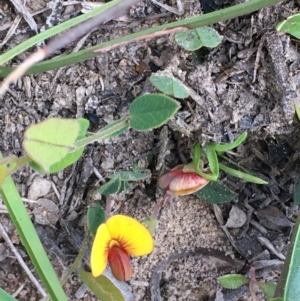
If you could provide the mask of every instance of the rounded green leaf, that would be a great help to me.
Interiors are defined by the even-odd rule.
[[[82,155],[83,151],[84,151],[84,147],[81,147],[76,150],[72,152],[69,152],[63,159],[56,163],[51,166],[48,170],[44,170],[42,166],[33,161],[32,161],[28,164],[34,169],[42,173],[55,173],[63,169],[77,161]],[[84,138],[86,134],[86,132],[89,126],[89,121],[85,119],[81,118],[77,120],[79,124],[80,128],[80,130],[77,138],[76,141]]]
[[[219,283],[225,288],[230,289],[236,289],[243,285],[247,284],[249,281],[247,278],[242,275],[238,274],[228,274],[230,275],[225,275],[218,278]]]
[[[188,51],[194,51],[202,47],[203,45],[195,29],[191,29],[193,30],[188,30],[180,32],[175,34],[175,40],[177,43],[179,45]]]
[[[164,95],[160,94],[145,94],[135,99],[130,106],[130,126],[136,130],[143,131],[149,130],[160,126],[167,122],[176,113],[179,108],[179,104],[173,99]]]
[[[189,51],[194,51],[202,47],[203,46],[212,48],[218,46],[221,42],[223,37],[219,35],[217,31],[212,28],[208,27],[200,27],[198,28],[181,32],[175,34],[175,39],[178,44],[186,50]]]
[[[206,27],[195,28],[197,29],[195,29],[203,45],[203,46],[211,48],[217,47],[221,42],[222,40],[222,36],[219,35],[217,31],[213,28],[205,26]]]
[[[223,184],[220,182],[214,182],[212,181],[203,188],[195,193],[195,195],[205,202],[215,204],[220,204],[232,201],[236,196],[236,194],[229,189]]]
[[[74,151],[72,146],[79,134],[80,130],[80,125],[77,120],[67,119],[51,118],[38,124],[30,126],[25,132],[23,145],[29,157],[46,171],[49,171],[51,166],[61,160],[70,152]]]
[[[99,226],[104,222],[105,222],[105,212],[103,208],[99,205],[94,205],[96,206],[91,206],[88,208],[87,215],[88,225],[90,230],[93,235],[94,237],[96,233]]]
[[[300,39],[300,15],[299,13],[286,18],[288,19],[281,22],[277,25],[276,30],[290,34],[299,39]]]
[[[258,285],[263,292],[267,298],[272,298],[274,296],[276,288],[276,284],[274,283],[269,282],[265,283],[258,282]]]
[[[175,96],[173,97],[183,99],[188,97],[189,95],[188,89],[186,87],[182,82],[175,78],[171,76],[162,75],[158,74],[153,74],[150,78],[150,82],[160,91],[168,95]]]
[[[100,194],[107,195],[108,195],[119,192],[121,188],[122,184],[121,180],[119,176],[116,176],[106,183],[99,188],[97,192]]]

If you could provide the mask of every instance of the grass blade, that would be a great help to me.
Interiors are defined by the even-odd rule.
[[[160,31],[164,34],[168,34],[168,30],[174,29],[178,27],[189,29],[210,25],[218,22],[246,14],[280,2],[281,0],[254,0],[206,14],[185,19],[154,27],[135,33],[120,37],[104,43],[85,49],[81,51],[49,60],[37,64],[29,69],[26,74],[34,74],[66,66],[92,58],[98,55],[101,50],[103,51],[122,44],[123,43],[128,43],[142,38],[151,37],[154,33],[156,37]],[[15,68],[6,67],[0,67],[0,77],[5,77]],[[19,50],[18,54],[24,50]],[[3,61],[2,55],[0,57]],[[31,37],[27,42],[32,39]],[[15,49],[14,47],[11,51]],[[115,2],[113,1],[109,3]],[[3,55],[7,55],[7,53]],[[1,59],[0,64],[1,66]]]
[[[43,247],[32,223],[29,217],[26,209],[11,177],[7,177],[0,190],[0,193],[9,213],[12,220],[17,230],[22,242],[26,249],[44,285],[53,301],[67,301],[67,298],[63,290],[51,264]],[[1,152],[0,154],[0,160],[2,157]]]
[[[117,3],[121,2],[121,0],[115,0],[100,6],[94,9],[90,12],[86,14],[77,17],[55,26],[39,34],[32,37],[13,48],[0,56],[0,65],[1,65],[23,52],[29,48],[49,38],[60,33],[65,30],[87,20],[97,15],[103,11],[116,4]]]

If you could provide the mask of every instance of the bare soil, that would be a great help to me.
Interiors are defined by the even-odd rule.
[[[151,279],[158,279],[158,290],[163,300],[251,300],[247,286],[231,292],[221,289],[216,277],[233,272],[248,275],[250,266],[256,266],[263,260],[269,260],[270,265],[256,270],[257,280],[277,282],[289,242],[290,223],[296,219],[298,208],[293,205],[293,188],[299,173],[299,122],[294,115],[293,105],[300,84],[298,42],[288,36],[274,32],[276,24],[299,10],[298,1],[286,1],[255,13],[217,24],[213,26],[223,37],[222,43],[215,49],[203,48],[191,54],[179,47],[171,36],[129,44],[82,63],[35,75],[26,75],[17,82],[4,97],[0,106],[0,149],[4,156],[23,154],[22,143],[24,130],[31,124],[39,122],[49,117],[87,118],[91,121],[90,131],[96,131],[110,122],[126,115],[131,101],[142,93],[155,91],[149,81],[149,76],[158,71],[168,71],[196,92],[197,97],[181,100],[181,110],[166,126],[164,136],[161,129],[143,133],[131,130],[113,139],[87,147],[82,158],[73,166],[53,175],[41,175],[26,167],[13,176],[47,252],[59,276],[70,266],[78,252],[78,241],[82,241],[87,206],[98,201],[105,206],[105,199],[95,192],[113,171],[131,169],[135,163],[142,170],[151,171],[151,178],[143,182],[132,183],[129,190],[114,196],[113,207],[119,213],[128,214],[141,220],[147,217],[162,195],[157,186],[157,179],[162,170],[190,161],[192,145],[198,140],[203,145],[209,141],[229,142],[246,130],[249,135],[247,141],[234,153],[228,155],[228,160],[250,169],[269,183],[263,186],[247,183],[222,174],[221,181],[238,194],[236,200],[218,207],[226,223],[232,206],[238,207],[248,217],[245,226],[229,230],[231,242],[214,215],[217,209],[194,196],[180,197],[162,210],[155,236],[155,250],[150,256],[133,259],[134,275],[128,283],[136,301],[157,300],[157,288]],[[149,1],[144,1],[132,9],[122,18],[110,22],[87,36],[81,49],[148,27],[201,13],[200,2],[183,0],[184,14],[180,16],[171,13]],[[6,242],[0,236],[0,287],[11,293],[17,292],[16,299],[23,301],[40,300],[41,296],[20,266]],[[62,1],[27,1],[26,6],[32,14],[50,3],[52,8],[34,16],[39,30],[63,21],[80,14],[81,5],[61,6]],[[4,206],[0,201],[0,222],[5,228],[15,246],[32,271],[33,267],[21,243]],[[70,300],[97,300],[83,285],[75,272],[64,286]],[[5,0],[0,2],[0,44],[17,16],[13,4]],[[30,37],[34,34],[23,18],[11,38],[0,49],[1,54]],[[274,254],[258,237],[266,237],[279,253]],[[12,61],[10,65],[16,67],[34,48]],[[72,52],[77,45],[70,45],[63,53]],[[167,1],[168,5],[176,8],[176,1]],[[258,300],[266,300],[258,290]],[[235,3],[219,3],[220,7]],[[163,271],[161,276],[156,270],[161,267]],[[167,146],[162,154],[160,147]]]

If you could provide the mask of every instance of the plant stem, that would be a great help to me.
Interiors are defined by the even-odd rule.
[[[106,126],[102,129],[96,133],[92,135],[82,139],[73,144],[76,149],[77,149],[83,146],[85,146],[94,142],[111,138],[121,133],[127,129],[129,128],[129,117],[125,117],[110,124]]]
[[[98,56],[98,52],[107,51],[107,50],[120,45],[131,42],[154,35],[160,32],[168,34],[170,29],[174,29],[178,27],[189,29],[210,25],[218,22],[223,21],[243,15],[256,11],[262,8],[270,6],[281,2],[281,0],[253,0],[236,5],[210,13],[185,19],[154,27],[132,34],[127,35],[83,50],[78,52],[52,59],[35,65],[28,70],[26,74],[33,74],[50,70],[66,66]],[[1,67],[0,70],[0,77],[6,77],[14,68]]]

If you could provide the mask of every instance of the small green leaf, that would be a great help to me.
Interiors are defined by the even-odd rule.
[[[235,148],[244,142],[247,137],[247,132],[245,132],[241,134],[236,140],[231,143],[224,144],[210,143],[210,144],[215,150],[215,151],[223,153],[224,152],[226,152]]]
[[[219,283],[225,288],[230,289],[236,289],[250,282],[249,281],[245,276],[238,274],[227,274],[229,275],[225,275],[218,278]]]
[[[287,301],[299,300],[300,292],[300,268],[299,270],[300,264],[300,228],[299,224],[300,218],[299,212],[298,215],[291,240],[287,258],[286,259],[288,264],[283,270],[285,273],[285,268],[288,268],[287,276],[285,284],[283,299]],[[290,255],[291,249],[292,250],[291,257]]]
[[[133,297],[126,283],[115,280],[113,277],[109,278],[104,273],[98,277],[93,277],[91,273],[87,272],[80,268],[79,271],[79,275],[82,280],[97,297],[99,300],[106,301],[132,301]]]
[[[245,181],[257,184],[267,184],[269,183],[258,177],[251,175],[229,167],[219,163],[219,168],[228,174],[229,174],[235,177],[245,180]]]
[[[263,283],[259,282],[257,283],[260,288],[263,292],[267,298],[272,298],[274,295],[276,288],[276,284],[274,283],[269,282],[267,283]]]
[[[212,146],[211,145],[207,145],[206,149],[206,153],[209,165],[209,167],[212,173],[216,178],[217,180],[219,177],[219,165],[218,158],[216,152]]]
[[[175,34],[175,38],[176,42],[186,50],[189,51],[194,51],[202,47],[203,46],[212,48],[218,46],[221,42],[223,37],[219,35],[217,31],[210,27],[198,27],[200,28],[189,30],[183,31]]]
[[[116,176],[106,183],[99,188],[97,192],[100,194],[107,195],[108,195],[119,192],[121,187],[121,180],[119,176]]]
[[[276,26],[276,30],[290,34],[299,39],[300,39],[300,14],[298,13],[299,14],[295,14],[287,18],[288,19],[281,22]]]
[[[100,205],[96,204],[98,205],[88,207],[87,215],[88,225],[91,232],[93,236],[95,236],[98,228],[104,221],[105,223],[105,212],[103,208]]]
[[[195,193],[195,195],[205,202],[215,204],[220,204],[224,203],[229,202],[236,198],[237,195],[226,187],[225,185],[220,182],[211,182],[208,184],[203,188]]]
[[[205,26],[204,27],[200,27],[195,29],[204,47],[206,47],[213,48],[218,46],[222,41],[222,39],[223,37],[219,35],[219,34],[214,28]]]
[[[16,299],[10,295],[2,289],[0,287],[0,300],[3,301],[17,301],[17,299]]]
[[[182,82],[175,78],[171,76],[162,75],[158,74],[152,74],[150,78],[150,82],[160,91],[165,94],[173,96],[173,97],[183,99],[188,97],[189,95],[188,89],[186,87]]]
[[[267,301],[283,301],[283,298],[281,297],[277,297],[275,298],[267,299]]]
[[[202,166],[201,157],[202,149],[199,143],[196,143],[194,147],[193,160],[193,166],[195,171],[201,176],[211,181],[217,181],[218,179],[218,173],[216,174],[204,173],[199,167],[199,165],[202,169]],[[215,159],[211,158],[209,159],[213,160]],[[214,164],[213,162],[212,164]]]
[[[122,181],[135,181],[144,180],[150,177],[152,175],[148,173],[144,173],[137,171],[120,171],[108,176],[111,179],[117,176],[118,178],[119,176]]]
[[[67,119],[51,118],[38,124],[32,125],[25,131],[23,146],[29,157],[46,171],[49,171],[51,166],[60,161],[70,152],[74,151],[72,146],[79,134],[80,130],[80,125],[77,120]]]
[[[69,152],[63,159],[56,163],[51,166],[49,170],[44,170],[42,166],[38,165],[36,162],[32,161],[29,164],[32,168],[42,173],[55,173],[63,169],[77,161],[82,155],[85,147],[81,147],[76,150],[72,152]],[[89,126],[89,121],[85,119],[81,118],[79,119],[77,119],[77,120],[79,124],[80,128],[78,136],[76,140],[77,141],[84,138],[86,134],[87,130]]]
[[[145,94],[135,99],[130,106],[130,126],[134,129],[140,131],[144,131],[159,127],[168,121],[176,113],[179,108],[179,104],[173,99],[164,95],[160,94]]]

